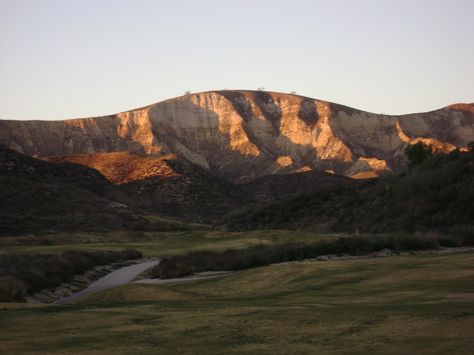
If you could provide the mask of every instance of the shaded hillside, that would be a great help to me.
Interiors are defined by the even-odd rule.
[[[327,173],[323,171],[306,171],[292,174],[278,174],[262,177],[240,185],[239,186],[243,191],[253,197],[254,201],[265,201],[284,198],[290,195],[305,193],[317,190],[322,190],[338,186],[349,185],[358,185],[357,181],[343,176]]]
[[[140,216],[140,211],[134,210],[133,206],[124,204],[133,200],[128,194],[109,182],[97,171],[78,164],[47,162],[26,156],[0,145],[0,235],[90,230],[170,228],[166,224],[152,223]]]
[[[214,176],[205,170],[176,155],[156,156],[141,156],[125,152],[116,152],[53,157],[48,157],[47,160],[79,163],[96,169],[110,181],[120,185],[121,189],[133,197],[136,204],[143,208],[165,216],[178,218],[192,222],[212,223],[226,214],[253,201],[252,197],[237,186]]]
[[[184,159],[175,156],[159,157],[134,155],[126,152],[51,158],[61,163],[38,160],[2,146],[0,153],[0,235],[89,230],[93,231],[127,229],[165,229],[183,227],[181,223],[165,221],[152,215],[176,218],[186,222],[203,222],[234,230],[280,228],[343,232],[388,232],[400,230],[411,231],[448,231],[455,227],[470,231],[473,224],[474,198],[473,153],[436,154],[407,172],[370,180],[356,180],[319,171],[309,171],[293,174],[279,174],[263,177],[238,185],[222,180]],[[97,171],[86,166],[67,162],[68,160],[89,164],[101,170],[113,184]]]
[[[214,176],[205,170],[181,158],[171,156],[161,160],[169,173],[165,175],[153,174],[144,174],[145,178],[131,181],[121,186],[124,190],[134,194],[141,205],[167,216],[176,217],[188,221],[204,223],[212,223],[226,214],[251,202],[252,198],[237,186]]]
[[[262,204],[238,211],[225,217],[223,223],[227,228],[240,230],[249,229],[265,229],[269,228],[310,229],[323,231],[360,232],[425,231],[437,231],[446,232],[455,228],[471,233],[474,229],[474,153],[453,152],[447,155],[436,154],[405,173],[384,178],[362,181],[355,184],[345,184],[317,187],[311,192]]]
[[[303,191],[311,190],[313,185],[321,187],[341,181],[347,182],[352,180],[321,172],[268,176],[243,185],[236,185],[217,178],[205,170],[181,158],[174,156],[140,156],[122,152],[56,157],[50,157],[47,161],[35,159],[4,147],[0,151],[0,199],[0,231],[2,235],[86,230],[93,231],[120,229],[161,229],[174,228],[178,225],[147,217],[148,214],[179,219],[184,222],[215,223],[225,215],[246,206]]]
[[[262,177],[243,184],[233,184],[214,176],[204,169],[176,155],[156,156],[137,155],[126,152],[116,152],[50,157],[44,159],[59,162],[72,162],[82,164],[96,169],[110,181],[119,184],[122,189],[134,197],[134,201],[141,207],[159,214],[194,222],[214,223],[225,215],[248,205],[253,205],[262,202],[282,198],[290,195],[338,186],[342,184],[358,184],[355,180],[321,171],[309,171],[292,174],[278,174]]]
[[[420,140],[446,151],[465,147],[467,143],[474,140],[474,104],[461,104],[449,106],[435,111],[395,116],[371,113],[324,101],[296,95],[272,92],[241,90],[224,90],[191,94],[171,99],[141,108],[108,116],[59,121],[18,121],[0,120],[0,143],[29,155],[41,157],[126,151],[141,155],[164,155],[175,154],[208,171],[213,175],[231,182],[246,182],[259,177],[283,173],[293,173],[306,169],[329,171],[342,175],[358,177],[379,176],[404,169],[403,148]]]
[[[141,207],[159,214],[196,222],[214,223],[226,214],[241,208],[247,205],[280,198],[297,193],[306,192],[341,184],[356,184],[355,180],[319,171],[310,171],[294,174],[278,174],[259,178],[244,184],[233,184],[213,176],[207,171],[182,158],[173,155],[161,156],[141,156],[125,152],[115,152],[77,155],[45,158],[52,161],[73,162],[89,166],[96,169],[110,181],[120,184],[120,187],[134,197],[134,201]]]

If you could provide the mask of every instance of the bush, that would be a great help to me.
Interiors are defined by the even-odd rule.
[[[408,145],[405,149],[405,153],[411,165],[416,165],[420,164],[429,157],[433,155],[433,147],[422,142],[417,142],[417,143],[410,145]]]
[[[0,301],[17,301],[23,299],[25,295],[37,292],[43,289],[50,289],[70,280],[76,275],[80,274],[99,265],[103,265],[125,260],[136,259],[142,256],[140,252],[133,250],[111,252],[113,251],[92,252],[80,251],[66,251],[59,255],[24,253],[6,254],[0,255]]]
[[[467,151],[473,153],[474,151],[474,141],[472,141],[468,143],[467,147]]]
[[[414,235],[402,235],[394,238],[394,249],[398,251],[414,251],[432,249],[439,247],[438,239],[431,237],[420,236]]]
[[[473,225],[469,225],[465,224],[467,225],[460,225],[454,226],[449,229],[449,235],[455,238],[457,238],[456,237],[461,239],[463,245],[470,245],[470,246],[474,245],[474,227]]]
[[[152,277],[165,279],[180,277],[204,271],[223,271],[238,270],[268,265],[272,263],[306,259],[326,255],[336,255],[340,254],[359,255],[389,249],[397,251],[402,251],[435,249],[441,246],[455,246],[462,245],[459,238],[445,237],[439,237],[435,235],[390,235],[386,236],[358,236],[342,237],[332,240],[324,240],[308,244],[300,243],[291,243],[275,245],[262,245],[254,246],[243,249],[220,251],[207,251],[191,252],[185,255],[174,256],[162,259],[160,263],[152,269]]]
[[[24,282],[14,277],[8,276],[0,276],[0,302],[20,301],[23,300],[26,293],[26,287]]]

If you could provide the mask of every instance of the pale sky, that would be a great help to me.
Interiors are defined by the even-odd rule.
[[[224,89],[256,89],[261,86],[273,91],[290,92],[343,104],[372,112],[395,114],[432,110],[457,102],[474,102],[474,0],[284,0],[27,0],[0,0],[0,119],[59,119],[105,115],[128,110],[191,92]]]

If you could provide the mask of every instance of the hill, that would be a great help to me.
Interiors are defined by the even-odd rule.
[[[221,224],[227,228],[235,230],[262,229],[308,229],[320,231],[345,232],[364,232],[427,231],[463,233],[474,234],[474,153],[454,151],[448,154],[436,154],[403,173],[382,178],[349,183],[315,186],[312,191],[264,203],[237,211],[226,216]]]
[[[24,155],[0,145],[0,214],[0,235],[12,235],[34,233],[47,233],[91,230],[148,229],[165,229],[173,227],[163,222],[153,222],[143,217],[143,212],[133,204],[133,197],[123,190],[108,181],[97,171],[79,164],[47,162]]]
[[[206,170],[216,177],[232,182],[245,182],[259,177],[283,173],[293,173],[305,170],[321,170],[354,177],[369,177],[380,176],[402,169],[404,165],[403,149],[406,145],[420,140],[435,145],[444,152],[463,147],[469,142],[474,140],[474,104],[457,104],[434,111],[396,116],[369,113],[345,106],[301,96],[274,92],[235,90],[226,90],[190,94],[137,109],[107,116],[59,121],[18,121],[0,120],[0,142],[27,155],[42,157],[127,151],[139,155],[164,155],[175,154]]]
[[[108,180],[120,186],[122,190],[128,192],[139,206],[149,211],[172,217],[194,222],[215,223],[227,214],[246,206],[286,197],[290,195],[312,191],[316,188],[324,189],[331,186],[343,184],[357,184],[354,180],[341,176],[313,170],[290,174],[277,174],[263,177],[240,184],[231,183],[214,176],[204,169],[176,155],[153,156],[131,154],[127,152],[115,152],[52,157],[44,158],[49,161],[60,162],[71,162],[84,165],[95,169],[105,176]]]
[[[85,231],[164,229],[182,227],[188,222],[214,224],[228,214],[245,207],[311,189],[313,185],[325,186],[354,180],[321,172],[311,171],[297,174],[275,175],[261,178],[245,184],[237,185],[215,177],[207,171],[178,156],[142,156],[125,152],[103,153],[53,157],[42,160],[30,157],[8,148],[0,146],[0,181],[2,185],[0,192],[0,235]],[[166,221],[170,217],[175,221]]]
[[[206,223],[212,223],[226,214],[253,201],[250,195],[243,191],[240,187],[211,175],[208,171],[176,155],[168,155],[158,156],[133,154],[126,152],[115,152],[51,157],[45,159],[50,161],[61,162],[72,162],[88,166],[97,170],[109,180],[134,197],[134,201],[143,208],[161,215],[184,219],[188,221]]]

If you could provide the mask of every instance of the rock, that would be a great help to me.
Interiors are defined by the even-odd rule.
[[[125,204],[113,201],[108,204],[108,207],[113,208],[123,208],[125,209],[129,207]]]
[[[465,147],[470,141],[474,141],[474,104],[457,104],[435,111],[397,116],[375,114],[354,109],[345,106],[295,95],[260,91],[233,91],[225,90],[191,94],[168,100],[142,108],[109,116],[59,121],[0,121],[0,143],[29,155],[42,157],[124,151],[145,155],[177,154],[220,177],[233,182],[244,181],[271,174],[299,172],[303,169],[318,169],[355,177],[372,177],[396,170],[404,164],[403,147],[420,140],[435,145],[436,149],[445,151]],[[167,169],[158,164],[155,169]]]

